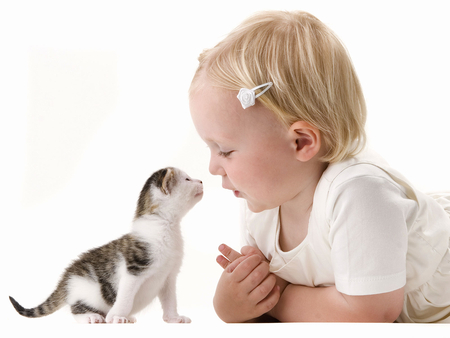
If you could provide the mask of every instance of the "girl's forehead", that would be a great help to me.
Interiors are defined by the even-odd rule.
[[[265,137],[271,137],[275,133],[283,132],[283,128],[273,113],[257,101],[255,105],[244,110],[237,96],[238,91],[227,90],[222,88],[216,87],[205,81],[198,86],[196,91],[190,97],[190,107],[192,119],[201,138],[206,141],[227,140],[234,140],[251,137],[255,134],[265,135]]]
[[[240,126],[245,122],[245,115],[236,96],[237,92],[216,87],[209,84],[205,83],[196,90],[190,97],[190,106],[191,114],[195,124],[209,124],[212,129],[212,124],[223,125],[224,127],[230,124],[234,125],[235,127]]]

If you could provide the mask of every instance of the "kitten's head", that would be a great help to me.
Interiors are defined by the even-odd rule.
[[[198,202],[200,201],[203,195],[203,188],[202,181],[189,177],[186,173],[177,168],[169,167],[157,171],[151,175],[145,184],[140,194],[135,215],[136,219],[144,215],[157,214],[169,214],[175,217],[181,218]]]

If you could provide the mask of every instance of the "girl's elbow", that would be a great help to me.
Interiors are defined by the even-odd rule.
[[[401,313],[402,313],[403,307],[403,301],[399,302],[395,302],[397,303],[393,304],[386,309],[383,322],[392,323],[397,320]]]
[[[392,300],[391,305],[388,310],[386,314],[386,319],[391,323],[398,319],[398,318],[401,314],[403,310],[404,304],[404,287],[401,288],[392,292],[391,295]]]
[[[382,309],[368,309],[365,311],[360,311],[354,315],[354,319],[349,321],[361,322],[372,323],[392,323],[400,316],[402,309],[401,307],[400,309],[396,306],[389,305]]]
[[[404,292],[403,288],[400,289],[385,295],[388,296],[383,300],[382,304],[385,304],[379,308],[378,315],[378,321],[382,322],[391,323],[397,320],[401,313],[402,313],[404,301]]]
[[[391,292],[369,296],[363,296],[360,298],[351,298],[357,303],[353,303],[354,307],[352,311],[355,316],[354,319],[359,322],[381,322],[392,323],[399,317],[403,309],[404,297],[404,290],[402,288]]]

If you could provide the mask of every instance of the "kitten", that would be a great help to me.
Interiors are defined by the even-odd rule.
[[[83,254],[66,269],[56,289],[44,303],[32,309],[25,309],[10,296],[11,302],[18,313],[24,316],[33,318],[49,315],[68,303],[76,320],[81,323],[124,323],[135,322],[133,315],[147,306],[158,295],[163,309],[163,319],[167,322],[189,323],[191,319],[178,315],[176,297],[176,278],[182,262],[183,244],[180,227],[181,218],[204,196],[202,182],[191,178],[181,170],[169,167],[155,172],[146,182],[139,197],[131,232],[118,239],[98,248],[93,249]]]

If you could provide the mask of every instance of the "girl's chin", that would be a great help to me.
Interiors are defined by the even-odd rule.
[[[267,210],[269,209],[262,207],[264,206],[259,205],[255,205],[247,200],[247,206],[250,211],[254,213],[259,213],[263,211]]]
[[[256,213],[262,212],[263,211],[271,209],[266,207],[265,207],[262,205],[257,203],[256,206],[252,201],[248,200],[247,196],[241,192],[237,190],[233,190],[235,197],[245,199],[247,203],[247,206],[251,212]]]

